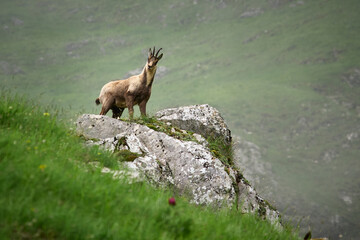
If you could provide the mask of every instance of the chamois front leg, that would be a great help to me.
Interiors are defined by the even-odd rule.
[[[139,108],[142,116],[146,116],[146,107],[147,101],[143,100],[145,101],[143,101],[139,104]]]
[[[121,116],[123,112],[124,108],[120,108],[116,106],[114,106],[111,108],[113,113],[112,117],[116,119],[120,119]]]
[[[128,109],[129,115],[129,119],[131,120],[133,119],[134,109],[133,110],[134,102],[134,96],[133,96],[129,94],[128,93],[125,97],[126,104]]]
[[[128,106],[129,118],[131,121],[133,119],[134,109],[133,108],[133,104],[129,104]]]

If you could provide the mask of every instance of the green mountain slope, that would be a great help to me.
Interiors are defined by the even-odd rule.
[[[69,111],[68,119],[78,112],[101,112],[93,103],[104,83],[114,79],[121,79],[127,72],[144,66],[148,47],[155,45],[163,48],[164,56],[158,65],[163,67],[163,77],[155,79],[152,96],[148,105],[153,112],[162,108],[189,104],[208,103],[218,108],[223,114],[234,133],[260,146],[264,161],[270,163],[278,185],[273,187],[273,192],[262,192],[295,222],[305,216],[304,226],[311,225],[315,233],[336,238],[340,235],[354,239],[360,226],[357,220],[360,216],[359,185],[360,102],[360,31],[359,2],[354,0],[337,1],[333,0],[307,1],[266,0],[248,1],[77,1],[57,2],[38,0],[34,1],[2,1],[0,11],[0,85],[34,96],[38,96],[41,101],[62,106]]]

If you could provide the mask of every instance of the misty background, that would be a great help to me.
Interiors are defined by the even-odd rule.
[[[234,145],[235,155],[241,158],[243,171],[261,195],[279,209],[286,221],[290,221],[295,226],[300,225],[302,234],[311,228],[314,236],[325,236],[334,239],[358,239],[360,235],[360,65],[360,2],[356,0],[337,1],[333,0],[304,1],[280,0],[186,0],[182,1],[84,0],[73,1],[27,0],[2,0],[0,4],[0,88],[28,96],[45,105],[56,105],[64,118],[72,123],[80,113],[99,113],[100,109],[94,103],[103,85],[111,80],[122,79],[140,71],[145,64],[148,49],[154,46],[163,48],[164,57],[159,63],[148,108],[150,114],[164,108],[207,103],[217,108],[222,114],[236,139]],[[140,114],[135,107],[135,116]],[[128,116],[126,110],[123,117]]]

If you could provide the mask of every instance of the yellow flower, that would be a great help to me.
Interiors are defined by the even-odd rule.
[[[44,112],[43,115],[46,116],[50,116],[50,113],[46,112]]]
[[[39,164],[39,168],[41,171],[45,171],[44,170],[47,166],[45,164],[41,164],[40,166]]]

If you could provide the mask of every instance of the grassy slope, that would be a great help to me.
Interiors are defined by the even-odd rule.
[[[209,208],[198,207],[188,204],[185,199],[177,198],[177,206],[170,206],[167,202],[170,192],[155,189],[144,183],[127,184],[84,164],[86,162],[100,161],[106,166],[117,161],[115,157],[96,148],[85,148],[82,142],[53,117],[54,111],[44,110],[32,104],[24,103],[28,100],[11,97],[7,94],[1,93],[0,98],[0,229],[1,239],[185,239],[265,239],[298,239],[288,231],[277,232],[268,222],[262,221],[253,216],[242,215],[235,211],[230,210],[214,211]]]
[[[279,1],[226,1],[224,5],[218,2],[170,1],[142,2],[126,1],[64,1],[60,3],[36,0],[38,1],[2,1],[0,11],[1,35],[0,55],[2,64],[1,84],[41,98],[45,102],[52,101],[66,108],[70,105],[74,112],[83,111],[98,112],[93,103],[102,85],[111,79],[121,78],[125,73],[143,65],[147,47],[155,44],[164,48],[164,57],[160,64],[168,69],[167,75],[160,79],[156,79],[149,107],[151,111],[166,107],[200,103],[208,103],[216,107],[223,113],[233,132],[259,145],[263,151],[263,158],[271,163],[279,184],[273,199],[280,208],[295,209],[300,216],[310,215],[312,225],[325,235],[336,236],[360,227],[356,223],[360,213],[360,206],[356,192],[360,168],[357,162],[359,154],[359,138],[349,141],[345,137],[352,132],[359,132],[360,92],[358,85],[352,87],[341,80],[343,75],[355,68],[359,68],[360,33],[359,2],[354,0],[338,1],[306,1],[291,8],[297,2]],[[264,12],[252,18],[240,18],[241,13],[259,8]],[[347,206],[342,199],[343,195],[351,197],[353,204]],[[14,17],[23,20],[23,25],[14,25]],[[342,225],[330,223],[340,215]],[[25,73],[10,74],[17,67]],[[325,160],[327,155],[335,157]],[[322,211],[314,213],[314,208]]]

